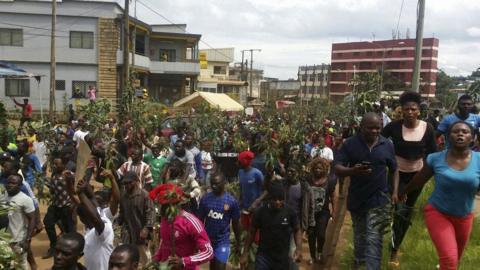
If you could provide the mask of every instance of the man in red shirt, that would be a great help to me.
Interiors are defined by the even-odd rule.
[[[20,120],[20,127],[18,128],[22,128],[24,123],[27,122],[27,124],[30,128],[31,126],[31,118],[33,109],[31,104],[27,103],[30,101],[26,98],[23,99],[24,103],[22,104],[18,102],[13,98],[12,99],[16,105],[21,107],[22,109],[22,116]]]
[[[150,192],[150,198],[161,205],[160,246],[156,254],[153,259],[157,262],[170,265],[171,269],[194,270],[200,270],[199,265],[208,262],[213,258],[214,254],[209,238],[202,222],[193,215],[180,209],[180,205],[185,199],[183,191],[181,188],[171,183],[167,183],[158,186]]]

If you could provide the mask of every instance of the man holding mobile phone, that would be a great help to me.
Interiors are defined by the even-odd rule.
[[[355,267],[366,265],[366,270],[381,269],[383,235],[385,226],[382,226],[386,212],[391,210],[388,206],[391,202],[395,203],[398,199],[396,195],[390,199],[387,174],[393,179],[393,194],[397,195],[398,183],[398,173],[394,150],[392,142],[380,135],[382,124],[377,113],[366,113],[363,118],[360,125],[360,133],[346,140],[340,151],[335,169],[338,176],[343,177],[348,176],[352,179],[349,187],[347,207],[351,214],[353,224]]]

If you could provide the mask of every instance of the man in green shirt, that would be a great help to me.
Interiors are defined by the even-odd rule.
[[[152,145],[151,146],[151,155],[150,153],[144,154],[144,162],[148,164],[150,168],[152,175],[153,180],[152,187],[153,188],[162,183],[163,181],[161,178],[162,173],[166,163],[167,159],[164,155],[161,155],[161,150],[159,145],[158,144],[154,144]]]

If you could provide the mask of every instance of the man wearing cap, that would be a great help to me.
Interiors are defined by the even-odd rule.
[[[260,203],[263,187],[264,177],[260,170],[251,166],[252,161],[254,157],[253,152],[248,151],[244,151],[239,154],[238,160],[240,167],[239,173],[240,191],[241,224],[244,230],[248,229],[250,227],[252,210]]]
[[[268,190],[268,203],[260,207],[253,216],[252,224],[245,242],[244,251],[239,262],[244,270],[248,260],[250,246],[253,242],[255,234],[259,231],[260,239],[258,249],[255,260],[255,270],[286,270],[291,269],[292,259],[298,262],[301,260],[301,247],[302,245],[301,232],[299,220],[294,210],[285,204],[285,191],[284,186],[280,183],[272,183]],[[291,259],[289,255],[292,235],[294,239],[296,248]]]
[[[158,186],[150,192],[150,198],[160,204],[161,223],[160,224],[160,246],[156,254],[153,259],[158,262],[167,262],[172,269],[199,270],[198,265],[205,263],[213,258],[213,249],[207,234],[201,221],[193,215],[181,209],[180,204],[185,199],[181,188],[171,183],[166,183]]]

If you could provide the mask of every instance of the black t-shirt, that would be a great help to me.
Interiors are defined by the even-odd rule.
[[[314,204],[318,203],[322,205],[321,210],[317,212],[330,212],[329,203],[330,205],[330,194],[332,194],[335,190],[336,185],[337,181],[336,177],[332,177],[330,174],[327,180],[323,185],[319,187],[313,186],[312,182],[313,182],[311,178],[309,182],[312,189]],[[325,190],[319,194],[318,193],[320,189],[321,189]],[[323,196],[318,196],[321,194]]]
[[[300,226],[298,218],[293,209],[286,205],[282,208],[276,209],[271,208],[267,205],[261,207],[254,213],[253,220],[253,225],[260,230],[260,239],[258,251],[267,256],[268,256],[275,265],[275,269],[283,269],[286,265],[288,270],[290,244],[291,238],[296,228]]]

